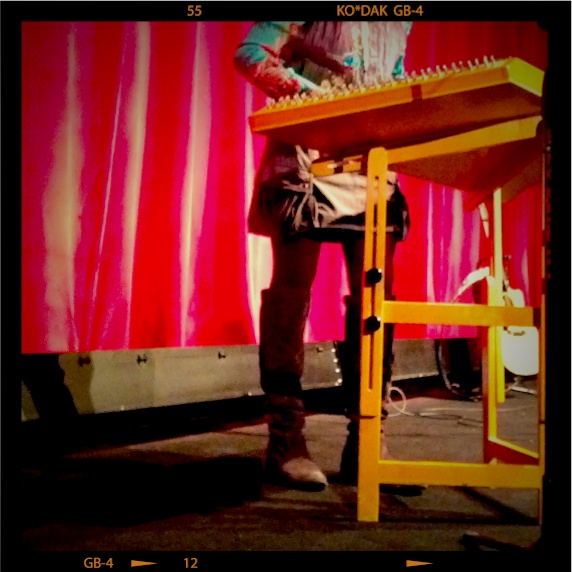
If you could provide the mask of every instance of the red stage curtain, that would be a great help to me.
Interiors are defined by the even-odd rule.
[[[245,220],[255,171],[264,140],[249,133],[248,114],[264,105],[265,96],[247,84],[233,69],[233,52],[249,27],[249,22],[97,22],[24,22],[22,34],[22,351],[32,353],[247,344],[257,343],[259,293],[270,281],[271,257],[268,239],[247,234]],[[403,187],[409,201],[413,224],[409,238],[399,246],[396,257],[396,293],[399,299],[449,301],[482,255],[478,212],[463,212],[462,192],[405,177]],[[414,23],[405,64],[409,71],[477,58],[517,56],[545,70],[547,61],[546,34],[534,22]],[[539,189],[530,189],[505,207],[505,251],[512,256],[511,284],[523,290],[527,303],[540,303],[540,243],[536,234],[542,223]],[[324,245],[307,332],[307,341],[339,340],[343,335],[342,297],[348,290],[339,245]],[[434,326],[398,326],[397,337],[436,337],[441,329]],[[461,328],[447,328],[447,335],[461,335]]]

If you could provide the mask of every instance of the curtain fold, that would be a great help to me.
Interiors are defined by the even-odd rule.
[[[249,132],[248,115],[263,106],[266,98],[233,70],[233,52],[249,28],[250,22],[24,22],[22,34],[22,352],[33,353],[250,344],[258,343],[259,293],[270,281],[271,255],[269,240],[246,233],[246,214],[264,139]],[[483,255],[481,224],[478,211],[465,212],[462,191],[403,176],[402,185],[411,209],[412,231],[396,252],[395,294],[402,300],[450,301]],[[546,33],[533,22],[414,23],[405,63],[408,71],[477,58],[517,56],[544,70],[547,62]],[[510,255],[510,285],[522,289],[528,304],[540,303],[540,240],[537,233],[542,224],[540,188],[532,188],[504,206],[504,251]],[[340,246],[324,244],[306,334],[307,341],[338,340],[343,336],[343,296],[348,292]],[[440,326],[397,326],[396,338],[438,337],[444,331]],[[468,335],[471,328],[446,328],[446,336]],[[462,301],[472,301],[468,291]]]

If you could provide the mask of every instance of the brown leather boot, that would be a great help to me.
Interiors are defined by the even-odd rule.
[[[358,471],[359,431],[359,405],[360,385],[361,303],[361,299],[356,296],[346,296],[345,301],[346,306],[345,327],[345,338],[343,344],[340,344],[340,360],[346,404],[346,414],[350,420],[348,424],[348,434],[342,455],[338,481],[346,484],[357,485]],[[387,460],[393,459],[388,450],[383,424],[387,417],[386,405],[389,385],[391,381],[394,357],[392,349],[394,328],[394,324],[384,324],[383,386],[383,406],[381,416],[381,458]],[[416,496],[422,493],[423,488],[416,485],[388,485],[380,485],[380,491],[405,496]],[[387,299],[395,299],[390,295],[386,295]]]
[[[261,385],[267,397],[266,410],[268,417],[269,439],[266,455],[266,476],[268,480],[293,488],[300,488],[306,490],[322,490],[328,483],[326,477],[310,457],[303,432],[305,424],[305,412],[300,381],[304,364],[304,331],[310,305],[310,291],[305,289],[272,288],[263,291],[260,318],[260,359]]]
[[[303,431],[305,423],[305,414],[303,401],[300,397],[289,395],[268,394],[267,407],[269,434],[269,440],[266,455],[265,473],[268,481],[303,490],[323,490],[328,484],[325,476],[319,468],[312,460],[308,451]]]

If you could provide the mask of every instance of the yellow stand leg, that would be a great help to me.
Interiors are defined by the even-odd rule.
[[[367,197],[362,308],[362,344],[359,439],[358,484],[358,520],[374,522],[379,521],[379,482],[377,468],[381,452],[381,402],[383,378],[383,320],[385,249],[387,158],[387,152],[382,148],[376,148],[369,151],[367,175]]]

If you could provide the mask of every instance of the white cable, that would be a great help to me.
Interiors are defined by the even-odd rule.
[[[400,414],[405,414],[406,404],[407,401],[406,396],[403,390],[390,384],[388,390],[387,395],[388,403]],[[401,396],[402,402],[401,407],[397,406],[391,397],[391,392],[396,392]]]

